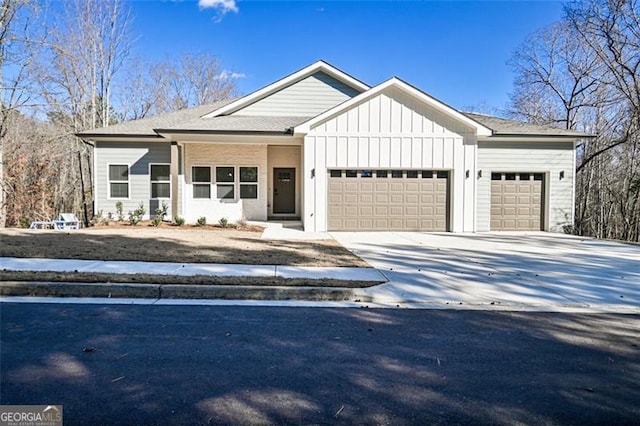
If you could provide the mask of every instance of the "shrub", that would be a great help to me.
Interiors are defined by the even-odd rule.
[[[142,218],[146,212],[143,202],[140,202],[140,203],[136,209],[130,212],[129,213],[129,221],[132,226],[134,226],[138,224],[142,219]]]
[[[167,216],[168,212],[168,206],[165,201],[163,201],[161,207],[159,207],[155,210],[156,216],[160,216],[162,221]]]
[[[94,216],[91,221],[90,223],[94,226],[99,225],[108,225],[109,223],[109,218],[104,216],[102,210],[99,210]]]
[[[21,228],[29,228],[31,223],[30,219],[24,216],[21,216],[19,219],[19,224]]]
[[[185,219],[179,216],[176,216],[174,219],[174,221],[175,225],[180,226],[184,225],[185,221]]]
[[[202,216],[197,219],[197,224],[198,226],[202,226],[206,225],[206,217]]]
[[[221,227],[223,228],[227,228],[228,226],[228,219],[225,217],[221,217],[218,222]]]
[[[166,217],[168,210],[168,206],[163,200],[161,207],[156,208],[155,211],[155,215],[153,219],[152,220],[152,225],[157,227],[158,226],[163,222],[165,217]]]
[[[122,221],[124,220],[123,203],[122,201],[118,201],[115,203],[116,209],[117,219],[118,221]]]

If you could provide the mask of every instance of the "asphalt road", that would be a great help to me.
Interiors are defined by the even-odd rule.
[[[213,424],[482,424],[639,424],[640,420],[640,316],[419,310],[189,306],[146,306],[3,303],[1,308],[1,404],[63,404],[65,424],[128,424],[132,425]]]

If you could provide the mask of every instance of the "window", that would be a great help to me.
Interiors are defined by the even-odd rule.
[[[170,198],[170,165],[166,164],[150,164],[151,197],[153,199],[166,199]]]
[[[235,199],[235,167],[224,167],[216,167],[216,197],[219,199]]]
[[[530,174],[528,173],[521,173],[519,176],[519,180],[524,181],[529,181],[530,179]]]
[[[361,170],[360,175],[363,178],[371,178],[372,176],[372,171],[370,170]]]
[[[537,181],[542,181],[543,179],[543,174],[541,173],[534,173],[534,180]]]
[[[391,172],[392,178],[401,178],[403,177],[403,173],[402,170],[392,170]]]
[[[505,179],[508,181],[515,181],[516,179],[516,174],[514,173],[506,173],[505,175]]]
[[[128,165],[109,165],[109,198],[129,198],[129,169]]]
[[[239,173],[240,177],[240,199],[258,199],[258,167],[240,167]]]
[[[446,171],[439,171],[436,173],[436,177],[439,179],[444,179],[448,178],[448,172]]]
[[[417,178],[418,176],[418,171],[410,170],[408,170],[407,173],[407,178]]]
[[[350,178],[354,178],[357,177],[357,171],[355,170],[346,170],[346,177]]]
[[[331,170],[330,173],[330,177],[335,178],[340,178],[342,175],[342,171],[340,170]]]
[[[433,178],[433,176],[434,172],[430,170],[424,170],[421,172],[422,178]]]
[[[497,181],[502,180],[502,175],[501,173],[493,172],[491,175],[491,180]]]
[[[193,166],[192,169],[193,197],[195,199],[207,199],[211,198],[211,167],[205,166]]]
[[[379,178],[387,178],[388,176],[388,171],[386,170],[377,170],[376,173],[376,177]]]

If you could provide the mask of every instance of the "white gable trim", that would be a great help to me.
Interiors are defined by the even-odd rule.
[[[356,79],[323,61],[319,61],[290,75],[223,107],[204,115],[202,118],[210,118],[235,112],[268,96],[310,76],[318,72],[323,72],[332,77],[344,83],[360,92],[365,92],[371,87]]]
[[[476,130],[477,136],[488,136],[492,135],[492,130],[469,118],[455,109],[432,97],[401,80],[394,77],[377,86],[325,112],[310,120],[295,127],[294,132],[294,136],[303,136],[309,133],[311,129],[369,99],[371,99],[390,87],[399,89],[429,106],[459,121]]]

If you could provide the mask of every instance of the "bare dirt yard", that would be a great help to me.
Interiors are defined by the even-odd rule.
[[[295,241],[271,241],[261,239],[262,229],[254,227],[247,230],[211,227],[179,227],[164,225],[159,227],[145,226],[116,226],[112,225],[71,231],[0,229],[0,257],[45,258],[171,262],[276,265],[311,266],[335,266],[368,267],[369,265],[333,240]]]
[[[94,227],[73,231],[0,229],[0,257],[41,258],[170,262],[312,266],[369,267],[367,263],[344,248],[332,239],[308,241],[273,241],[261,239],[262,227],[249,227],[242,229],[224,229],[212,226],[194,227],[179,227],[164,225],[156,227],[143,224],[138,226],[115,225]],[[27,281],[52,282],[186,284],[215,285],[286,286],[362,287],[377,284],[373,282],[347,281],[328,279],[313,280],[255,277],[183,276],[144,274],[112,274],[81,272],[41,272],[0,270],[0,281]]]

